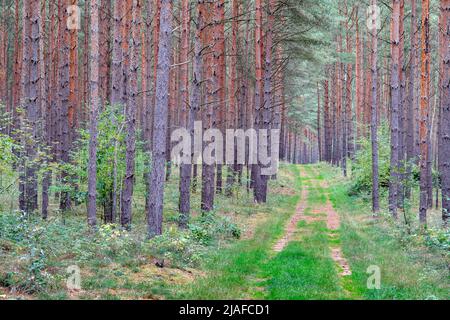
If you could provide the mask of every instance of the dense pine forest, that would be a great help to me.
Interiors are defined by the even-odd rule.
[[[448,227],[450,215],[450,0],[110,0],[0,0],[0,299],[287,299],[291,300],[330,299],[450,299],[450,235]]]

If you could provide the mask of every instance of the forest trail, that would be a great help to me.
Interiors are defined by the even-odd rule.
[[[394,229],[389,223],[370,219],[370,212],[363,202],[349,196],[347,190],[348,184],[338,171],[326,165],[290,165],[282,169],[281,176],[290,178],[281,184],[289,186],[289,192],[273,194],[266,213],[261,213],[265,218],[260,220],[250,238],[242,239],[223,251],[207,264],[204,275],[181,289],[177,287],[179,299],[250,299],[285,300],[398,299],[419,299],[448,297],[447,261],[441,256],[432,254],[423,247],[404,248],[395,236]],[[367,270],[374,266],[379,268],[381,275],[381,288],[376,290],[367,286],[370,275]]]
[[[327,182],[322,179],[317,167],[301,167],[300,178],[302,182],[301,197],[294,214],[285,227],[283,236],[276,243],[272,249],[276,255],[298,255],[301,260],[303,257],[304,245],[308,240],[306,239],[316,237],[323,238],[327,244],[323,247],[324,251],[320,254],[324,256],[313,258],[313,264],[309,266],[313,270],[320,267],[314,263],[314,259],[319,264],[322,259],[329,260],[331,259],[334,263],[334,268],[328,268],[328,274],[324,278],[329,279],[329,283],[325,285],[334,288],[333,296],[341,298],[355,298],[355,296],[345,288],[351,287],[349,278],[352,274],[350,266],[344,255],[340,242],[340,236],[339,232],[340,224],[340,219],[339,215],[333,207],[330,198],[328,190],[329,186]],[[292,272],[291,282],[301,282],[302,273]],[[272,269],[271,272],[274,277],[282,273],[285,267],[280,264],[281,269]],[[278,259],[274,256],[273,261]]]

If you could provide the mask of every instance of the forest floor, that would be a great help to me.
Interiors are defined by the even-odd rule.
[[[383,217],[373,219],[366,202],[347,196],[347,181],[336,170],[324,165],[296,167],[299,172],[295,177],[296,183],[292,184],[299,196],[295,205],[288,206],[288,214],[274,215],[259,225],[253,238],[242,242],[221,253],[220,257],[207,265],[207,276],[176,290],[176,297],[196,299],[340,299],[450,299],[450,285],[448,252],[442,252],[420,244],[406,243],[399,238],[398,231],[389,220]],[[372,278],[374,268],[379,270],[380,289],[373,288]]]
[[[270,181],[270,193],[267,205],[254,205],[244,187],[236,189],[236,196],[231,199],[218,194],[214,216],[203,217],[194,210],[190,230],[182,231],[176,229],[177,177],[173,177],[166,188],[165,234],[162,238],[151,241],[145,240],[145,215],[137,209],[132,232],[124,234],[110,226],[103,226],[96,235],[88,234],[82,210],[65,218],[55,217],[48,222],[18,220],[14,215],[0,214],[0,299],[439,299],[450,299],[449,251],[425,245],[425,236],[407,234],[384,214],[374,220],[364,197],[350,197],[347,192],[350,180],[342,177],[339,170],[324,164],[304,166],[282,164],[277,180]],[[67,267],[71,265],[79,266],[81,271],[81,290],[67,290]],[[371,288],[374,270],[379,270],[380,289]],[[199,205],[199,193],[193,193],[193,208]],[[135,199],[135,208],[142,207],[142,200],[139,196]],[[137,190],[137,195],[143,192],[141,185]]]

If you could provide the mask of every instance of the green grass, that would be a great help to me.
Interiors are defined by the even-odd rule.
[[[348,196],[348,181],[341,178],[333,169],[323,166],[322,170],[330,184],[330,197],[333,204],[341,216],[341,241],[344,253],[352,268],[353,274],[351,278],[355,292],[364,299],[449,299],[450,285],[448,266],[448,255],[445,259],[445,253],[424,246],[422,242],[404,241],[402,234],[403,230],[393,225],[391,220],[383,216],[376,220],[371,219],[370,204],[357,198]],[[367,289],[367,280],[369,276],[367,269],[370,265],[379,266],[381,273],[381,290]]]
[[[305,173],[301,179],[297,173],[296,184],[300,195],[300,184],[309,188],[305,215],[311,215],[314,206],[326,204],[328,193],[333,205],[341,216],[341,227],[334,231],[327,230],[325,221],[308,222],[300,221],[295,239],[281,252],[275,255],[270,251],[274,241],[279,238],[283,231],[283,227],[294,211],[298,197],[280,198],[276,195],[271,195],[271,199],[278,199],[278,212],[260,225],[252,239],[239,242],[222,251],[205,265],[206,275],[174,297],[196,299],[241,299],[246,298],[281,299],[449,299],[448,261],[442,253],[421,245],[406,242],[399,238],[398,229],[391,224],[388,219],[371,220],[365,199],[353,198],[347,195],[348,181],[342,178],[339,171],[325,165],[297,167]],[[331,247],[342,247],[344,255],[350,264],[353,274],[348,277],[338,276],[338,268],[331,257]],[[381,290],[367,289],[367,281],[370,274],[366,273],[367,268],[372,265],[379,266],[381,271]],[[331,187],[325,188],[320,186],[320,181],[327,181]],[[288,171],[296,171],[295,167],[290,166]],[[325,214],[317,213],[320,217],[325,218]]]
[[[266,221],[257,227],[253,238],[239,242],[229,248],[224,248],[203,266],[209,275],[185,287],[176,287],[174,298],[197,299],[238,299],[253,298],[258,292],[261,287],[261,268],[270,258],[270,251],[273,244],[283,232],[286,221],[294,212],[299,199],[298,195],[289,196],[271,193],[267,206],[261,209],[269,215]],[[289,165],[286,169],[293,179],[292,183],[296,189],[300,189],[301,183],[297,166]],[[281,181],[280,185],[290,183]]]
[[[201,239],[193,238],[194,231],[177,231],[178,178],[175,173],[166,188],[164,223],[165,235],[155,242],[145,241],[145,215],[143,211],[143,186],[139,182],[134,202],[135,210],[133,230],[126,236],[102,229],[95,235],[88,232],[84,216],[84,207],[78,212],[68,213],[64,222],[59,215],[53,214],[48,222],[43,222],[37,217],[24,219],[15,214],[0,214],[0,287],[15,289],[27,298],[56,299],[71,299],[65,286],[67,266],[76,264],[81,267],[83,291],[76,297],[80,299],[131,299],[135,298],[229,299],[449,299],[450,288],[448,251],[424,245],[425,236],[420,234],[407,234],[403,226],[397,226],[384,214],[377,220],[371,219],[370,204],[365,197],[352,197],[348,196],[349,180],[342,178],[339,170],[326,165],[299,166],[282,164],[278,179],[270,182],[270,192],[267,205],[255,205],[245,188],[236,188],[236,197],[217,196],[214,215],[205,225],[196,209],[200,203],[200,192],[192,194],[193,222],[197,227],[195,235]],[[294,238],[281,253],[274,254],[272,247],[284,232],[285,224],[295,212],[303,187],[308,187],[307,207],[303,213],[307,216],[316,215],[324,220],[312,222],[300,221]],[[325,222],[326,215],[314,209],[327,203],[328,196],[341,217],[341,227],[334,231],[327,230]],[[344,278],[338,275],[338,268],[332,259],[330,248],[340,246],[354,274]],[[367,268],[372,265],[379,266],[381,271],[381,290],[367,289]],[[230,236],[234,225],[249,224],[255,226],[250,235],[243,228],[244,239],[238,240]],[[171,265],[162,269],[155,267],[152,259],[161,255],[170,257]],[[207,230],[208,238],[202,238]]]
[[[308,300],[341,299],[345,298],[345,293],[339,283],[339,278],[333,261],[330,257],[329,242],[325,223],[321,221],[308,224],[301,223],[299,226],[299,231],[302,235],[300,241],[291,242],[288,246],[264,267],[264,273],[268,279],[264,284],[267,289],[267,293],[264,297],[268,299],[295,300]]]

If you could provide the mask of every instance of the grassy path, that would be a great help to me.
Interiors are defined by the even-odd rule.
[[[352,298],[351,281],[347,278],[351,273],[348,268],[348,264],[342,254],[340,244],[338,215],[331,206],[325,185],[317,172],[316,168],[304,167],[301,174],[302,184],[307,191],[302,193],[308,196],[301,200],[296,211],[300,216],[296,228],[296,236],[292,237],[290,242],[284,250],[279,253],[263,267],[263,272],[268,280],[264,283],[266,290],[264,298],[273,299],[337,299]],[[289,224],[286,231],[289,231]]]
[[[448,298],[449,287],[447,263],[439,254],[434,254],[423,248],[404,248],[395,240],[393,227],[379,221],[373,221],[367,208],[357,199],[350,198],[346,192],[346,181],[338,173],[328,166],[288,166],[283,169],[287,175],[293,176],[293,194],[272,194],[267,209],[270,214],[258,227],[251,239],[240,241],[228,248],[224,249],[205,265],[206,276],[199,279],[187,288],[177,288],[177,298],[204,299],[403,299]],[[367,288],[368,269],[372,265],[380,269],[382,286],[380,290]]]

